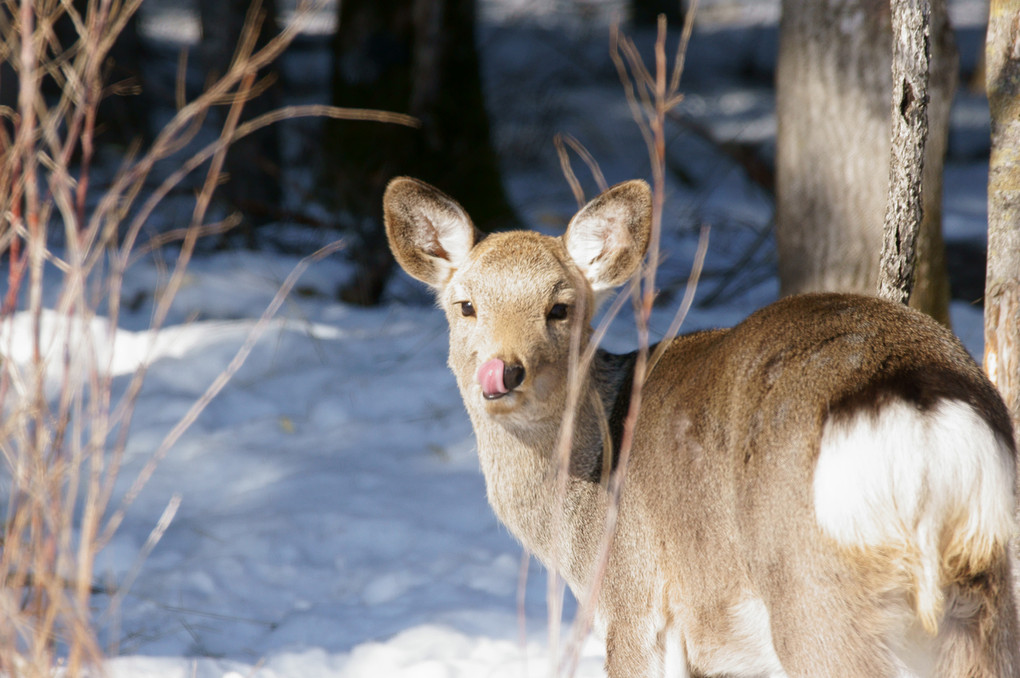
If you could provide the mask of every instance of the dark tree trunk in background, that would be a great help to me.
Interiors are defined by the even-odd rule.
[[[783,0],[777,80],[777,200],[776,231],[781,289],[784,295],[817,290],[839,290],[875,294],[889,186],[891,73],[892,38],[889,0]],[[931,57],[929,123],[922,187],[924,214],[917,245],[917,277],[910,303],[948,324],[948,283],[941,232],[942,168],[948,136],[949,111],[956,82],[956,52],[948,22],[946,0],[933,0],[931,18]]]
[[[678,30],[683,25],[684,17],[681,0],[631,0],[630,7],[632,21],[637,25],[656,26],[659,14],[665,15],[669,26]]]
[[[109,144],[125,146],[139,140],[146,141],[151,138],[149,113],[152,109],[152,100],[146,81],[146,49],[138,30],[138,13],[131,16],[111,48],[103,65],[104,95],[97,110],[94,142],[98,146]],[[0,53],[0,105],[17,110],[18,76],[11,64],[7,50],[12,49],[12,45],[4,45]],[[50,46],[50,57],[74,47],[80,38],[73,20],[63,11],[53,25],[53,34],[56,44]],[[62,95],[64,84],[51,77],[45,77],[42,82],[42,91],[48,98],[55,100]],[[73,6],[84,22],[88,10],[89,0],[74,0]],[[9,8],[2,8],[5,22],[10,20]],[[9,120],[4,118],[3,123],[10,132]]]
[[[279,132],[277,125],[270,125],[235,142],[228,151],[224,166],[228,176],[226,183],[218,189],[217,196],[232,210],[239,211],[242,217],[241,233],[250,243],[256,227],[273,220],[280,213],[282,196],[280,171],[281,165]],[[202,35],[199,52],[207,81],[217,78],[228,70],[246,23],[252,21],[260,22],[257,50],[278,34],[276,0],[217,0],[199,2]],[[274,65],[258,74],[258,82],[269,85],[259,95],[245,104],[241,118],[241,123],[279,107],[282,99],[279,73]]]
[[[1020,438],[1020,114],[1020,10],[1016,1],[992,0],[986,46],[986,88],[990,104],[992,139],[988,192],[988,255],[984,311],[985,315],[985,368],[1009,407],[1018,438]]]
[[[103,72],[103,78],[107,91],[97,110],[96,143],[126,145],[139,140],[146,141],[151,139],[149,114],[153,106],[151,94],[147,87],[145,62],[146,56],[145,45],[140,36],[138,28],[138,12],[131,17],[109,52]],[[69,45],[78,38],[72,22],[65,17],[55,28],[66,32],[68,43],[61,39],[62,44]],[[74,5],[84,17],[88,5],[88,0],[75,0]]]
[[[411,114],[422,122],[420,130],[394,125],[326,120],[327,180],[340,209],[352,220],[345,225],[354,235],[349,249],[356,266],[355,278],[340,291],[343,300],[361,304],[377,303],[393,264],[381,223],[381,197],[387,181],[397,175],[414,175],[438,186],[461,202],[480,229],[487,230],[515,224],[516,218],[503,190],[497,158],[491,144],[475,42],[475,0],[345,0],[340,3],[338,29],[334,38],[333,105],[379,109]]]
[[[17,111],[18,87],[18,75],[12,64],[10,51],[13,45],[7,44],[0,44],[0,105],[12,111]],[[1,134],[5,134],[4,144],[13,136],[13,125],[9,116],[0,116]]]

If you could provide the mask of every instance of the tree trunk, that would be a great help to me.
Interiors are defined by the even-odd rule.
[[[95,145],[126,146],[136,141],[148,141],[151,137],[149,114],[154,105],[147,87],[146,62],[148,54],[138,29],[138,12],[132,14],[110,48],[103,65],[103,80],[105,91],[96,114]],[[80,39],[79,28],[69,14],[57,3],[52,6],[53,34],[49,49],[51,58],[72,49]],[[10,59],[9,44],[0,49],[0,105],[17,110],[18,86],[17,74]],[[52,74],[42,79],[42,92],[56,100],[67,87],[60,77],[54,78]],[[95,10],[96,3],[85,0],[73,0],[72,6],[84,22],[91,4]],[[9,27],[12,20],[9,7],[1,7],[0,22]],[[5,115],[0,122],[8,134],[13,130],[9,120]]]
[[[889,0],[783,0],[777,80],[776,233],[782,294],[824,290],[876,293],[889,184],[892,33]],[[917,278],[910,304],[947,323],[949,293],[941,231],[942,166],[948,137],[949,110],[956,82],[956,55],[944,0],[932,1],[929,130],[923,173],[923,221],[917,244]]]
[[[491,145],[475,41],[475,0],[344,0],[339,7],[339,25],[334,41],[333,103],[339,106],[372,108],[408,113],[422,121],[421,129],[330,120],[326,122],[326,143],[329,154],[329,182],[340,208],[349,215],[348,228],[355,234],[350,250],[357,269],[354,280],[341,291],[342,298],[353,303],[376,304],[393,264],[381,223],[381,198],[387,181],[398,174],[416,175],[457,197],[481,229],[490,230],[516,223],[516,217],[504,193],[495,152]]]
[[[892,122],[889,188],[879,275],[879,296],[900,303],[909,303],[916,273],[916,244],[923,214],[922,179],[925,146],[928,133],[927,107],[930,60],[929,40],[930,6],[928,0],[898,0],[892,8],[893,53],[892,58],[892,104],[889,110]]]
[[[234,142],[227,153],[224,165],[228,178],[225,184],[218,189],[218,197],[243,216],[239,231],[251,244],[255,228],[278,217],[282,195],[280,184],[280,143],[277,125],[270,125]],[[202,32],[200,58],[208,78],[218,77],[227,71],[247,22],[260,22],[256,49],[261,48],[278,33],[276,0],[218,0],[199,3]],[[245,104],[240,121],[249,120],[279,107],[282,97],[278,70],[273,66],[259,74],[259,80],[269,85],[260,94]]]
[[[985,319],[985,369],[999,390],[1011,412],[1015,430],[1020,431],[1020,3],[1015,0],[991,0],[986,50],[986,86],[991,114],[992,146],[989,171],[988,200],[988,253],[984,307]]]
[[[139,16],[136,11],[131,16],[108,53],[103,74],[103,80],[107,93],[100,103],[97,113],[96,144],[112,144],[125,146],[138,141],[149,141],[152,136],[149,115],[154,106],[152,97],[147,87],[146,46],[139,33],[138,24]],[[71,46],[79,37],[72,21],[66,15],[53,26],[60,42],[65,48]],[[73,4],[82,17],[86,16],[90,2],[86,0],[75,0]]]

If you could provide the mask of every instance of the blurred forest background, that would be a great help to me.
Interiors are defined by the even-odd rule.
[[[0,674],[28,646],[49,676],[55,636],[73,637],[68,676],[99,646],[91,627],[95,557],[123,515],[106,518],[148,358],[132,368],[129,386],[106,354],[122,308],[155,335],[182,320],[235,319],[249,311],[242,297],[271,274],[254,264],[253,277],[189,291],[185,283],[192,255],[209,255],[199,266],[218,267],[222,249],[308,259],[340,249],[320,285],[297,288],[316,304],[328,295],[357,306],[396,301],[376,314],[333,303],[320,321],[334,327],[351,319],[368,323],[364,353],[341,353],[336,372],[317,354],[278,363],[292,344],[275,345],[264,391],[273,398],[243,394],[216,415],[229,423],[214,434],[232,439],[251,406],[272,432],[301,437],[305,450],[357,449],[372,464],[395,464],[401,500],[418,488],[417,468],[390,454],[391,433],[417,452],[452,444],[444,412],[461,412],[460,405],[404,396],[434,374],[414,362],[442,341],[396,328],[397,344],[380,341],[402,301],[427,303],[430,293],[395,272],[380,222],[386,182],[398,174],[424,178],[461,202],[484,232],[521,225],[559,234],[576,208],[572,187],[592,197],[604,184],[650,175],[649,157],[610,44],[617,21],[644,63],[653,64],[658,20],[667,18],[666,55],[676,50],[684,19],[695,18],[680,89],[685,97],[668,112],[663,262],[658,268],[656,305],[672,307],[684,289],[708,224],[712,234],[696,300],[725,326],[781,295],[823,289],[875,293],[890,179],[892,0],[0,0],[0,321],[9,345],[32,355],[21,363],[5,355],[0,390],[5,410],[5,468],[19,469],[4,518],[0,607],[29,620],[0,626]],[[1017,0],[930,0],[929,137],[924,161],[923,220],[913,304],[948,324],[950,298],[983,307],[986,335],[974,343],[1020,428],[1020,8]],[[350,475],[303,466],[316,480],[329,475],[329,503],[310,512],[331,541],[346,522],[370,524],[352,550],[375,553],[378,523],[363,521],[358,497],[376,510],[379,484],[364,483],[351,506],[337,502]],[[162,366],[173,397],[142,400],[156,428],[177,417],[179,375],[191,384],[218,352],[199,349]],[[42,328],[52,317],[99,327],[98,340],[82,341],[69,328],[51,362]],[[216,378],[167,434],[160,429],[154,464],[227,381]],[[231,560],[209,541],[223,592],[256,587],[261,574],[235,586]],[[355,608],[327,604],[296,616],[302,633]],[[206,620],[256,649],[267,631]],[[123,287],[127,267],[143,258],[159,275]],[[207,652],[185,624],[171,653]],[[201,540],[218,498],[190,510]],[[276,401],[300,393],[303,432]],[[51,406],[47,369],[65,370],[59,402]],[[238,131],[274,110],[282,120],[243,137]],[[262,454],[223,456],[222,468],[262,463]],[[243,540],[244,560],[264,564],[260,539]],[[277,311],[297,278],[272,280]],[[197,482],[186,454],[172,488]],[[170,315],[177,290],[194,293],[180,319]],[[413,116],[415,126],[382,123],[380,110]],[[217,606],[199,569],[199,607]],[[392,559],[364,560],[365,582]],[[412,586],[384,581],[381,588],[400,599]],[[296,532],[290,523],[264,543],[275,545]],[[419,555],[395,564],[418,577]],[[245,477],[236,494],[261,503]],[[302,445],[271,439],[285,458]],[[152,617],[145,601],[133,613],[146,626]],[[304,523],[304,485],[292,485]],[[296,390],[277,392],[277,375]]]
[[[540,92],[513,90],[514,59],[525,69],[529,58],[500,48],[498,31],[532,31],[539,37],[531,42],[562,54],[573,67],[550,77],[615,79],[607,54],[609,24],[618,19],[650,49],[656,17],[664,13],[676,40],[689,0],[347,0],[318,5],[308,12],[311,22],[276,63],[263,71],[243,114],[245,120],[293,101],[408,113],[420,121],[418,128],[330,119],[272,125],[235,143],[227,156],[217,207],[240,216],[240,226],[218,237],[217,246],[267,247],[279,237],[264,227],[286,221],[341,232],[354,270],[337,291],[342,300],[367,306],[379,302],[393,268],[380,223],[380,198],[387,180],[402,173],[421,177],[459,198],[482,231],[523,225],[508,196],[500,167],[528,160],[509,123],[494,135],[489,113],[507,117],[527,106],[532,123],[556,107],[556,82],[544,83]],[[721,135],[681,109],[673,115],[673,138],[695,137],[740,165],[750,181],[775,199],[775,245],[782,293],[827,289],[874,291],[887,186],[891,35],[887,0],[775,1],[705,0],[696,25],[728,24],[742,30],[712,32],[720,65],[727,40],[754,41],[740,50],[739,76],[761,88],[775,89],[775,135]],[[107,92],[98,116],[96,143],[113,155],[154,135],[184,87],[194,93],[227,69],[246,26],[258,26],[258,40],[264,44],[302,9],[281,0],[232,0],[186,3],[146,0],[118,39],[107,64]],[[925,181],[926,209],[915,304],[948,323],[949,279],[941,229],[942,162],[947,151],[950,105],[961,82],[970,89],[982,89],[982,36],[972,30],[961,48],[949,22],[951,5],[988,14],[983,2],[932,2],[932,78],[931,131]],[[0,106],[16,109],[17,84],[8,58],[0,72]],[[53,24],[52,53],[71,46],[78,36],[68,20]],[[528,143],[551,155],[554,129],[540,129]],[[502,82],[486,79],[486,61],[501,60]],[[670,167],[674,180],[688,184],[697,181],[676,161]],[[981,280],[965,281],[972,299],[980,297]],[[180,17],[156,30],[153,15]],[[480,26],[498,13],[499,30]],[[72,0],[83,11],[87,0]]]

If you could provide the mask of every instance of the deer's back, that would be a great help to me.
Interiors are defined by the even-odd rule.
[[[793,552],[802,560],[823,561],[833,577],[845,566],[818,525],[812,481],[826,426],[859,416],[875,416],[891,402],[908,403],[912,412],[927,413],[944,401],[961,401],[973,407],[1003,440],[1013,440],[1007,411],[975,363],[948,329],[908,308],[868,297],[834,294],[789,297],[757,312],[733,328],[678,337],[656,365],[645,386],[641,412],[628,473],[626,522],[643,535],[647,548],[661,549],[663,558],[688,560],[693,584],[722,598],[739,588],[759,588],[770,579],[789,583],[789,577],[769,577],[769,570],[784,571]],[[695,591],[684,591],[689,600],[698,598]]]
[[[898,398],[926,412],[943,400],[960,400],[976,408],[1001,437],[1012,438],[1008,412],[980,369],[951,332],[933,320],[909,308],[870,297],[839,294],[813,294],[786,298],[757,312],[732,329],[679,337],[668,349],[648,380],[642,413],[659,435],[667,434],[672,422],[691,426],[694,439],[714,443],[713,448],[729,450],[734,466],[759,466],[774,450],[800,448],[799,461],[809,470],[813,465],[823,424],[877,409]]]

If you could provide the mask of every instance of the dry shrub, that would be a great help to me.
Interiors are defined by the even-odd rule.
[[[0,256],[6,262],[7,282],[0,310],[0,486],[7,497],[0,518],[0,674],[18,676],[83,675],[103,658],[91,605],[96,554],[107,544],[158,461],[238,368],[306,264],[337,246],[319,251],[295,269],[232,362],[158,447],[122,497],[113,491],[121,470],[134,404],[146,373],[145,364],[115,384],[113,360],[124,273],[141,252],[175,239],[165,282],[155,294],[151,329],[162,327],[200,236],[227,228],[233,220],[210,225],[206,215],[231,142],[277,120],[305,114],[415,124],[408,116],[316,106],[288,107],[241,124],[241,108],[258,90],[257,72],[280,55],[300,28],[294,23],[263,48],[256,49],[257,20],[247,25],[229,70],[193,100],[185,101],[182,72],[176,112],[147,148],[128,148],[115,175],[97,195],[92,188],[98,104],[110,91],[102,76],[108,53],[142,0],[91,0],[83,14],[68,0],[8,0],[0,6],[0,59],[14,68],[17,106],[0,109]],[[147,243],[143,227],[170,191],[192,176],[199,185],[188,225]],[[213,107],[226,108],[214,141],[200,147],[197,136]],[[77,36],[73,44],[59,45],[52,26],[60,17],[73,23]],[[172,518],[177,503],[171,502],[145,547],[150,550]],[[59,96],[43,96],[44,77],[57,85]],[[124,592],[108,591],[115,605]]]

